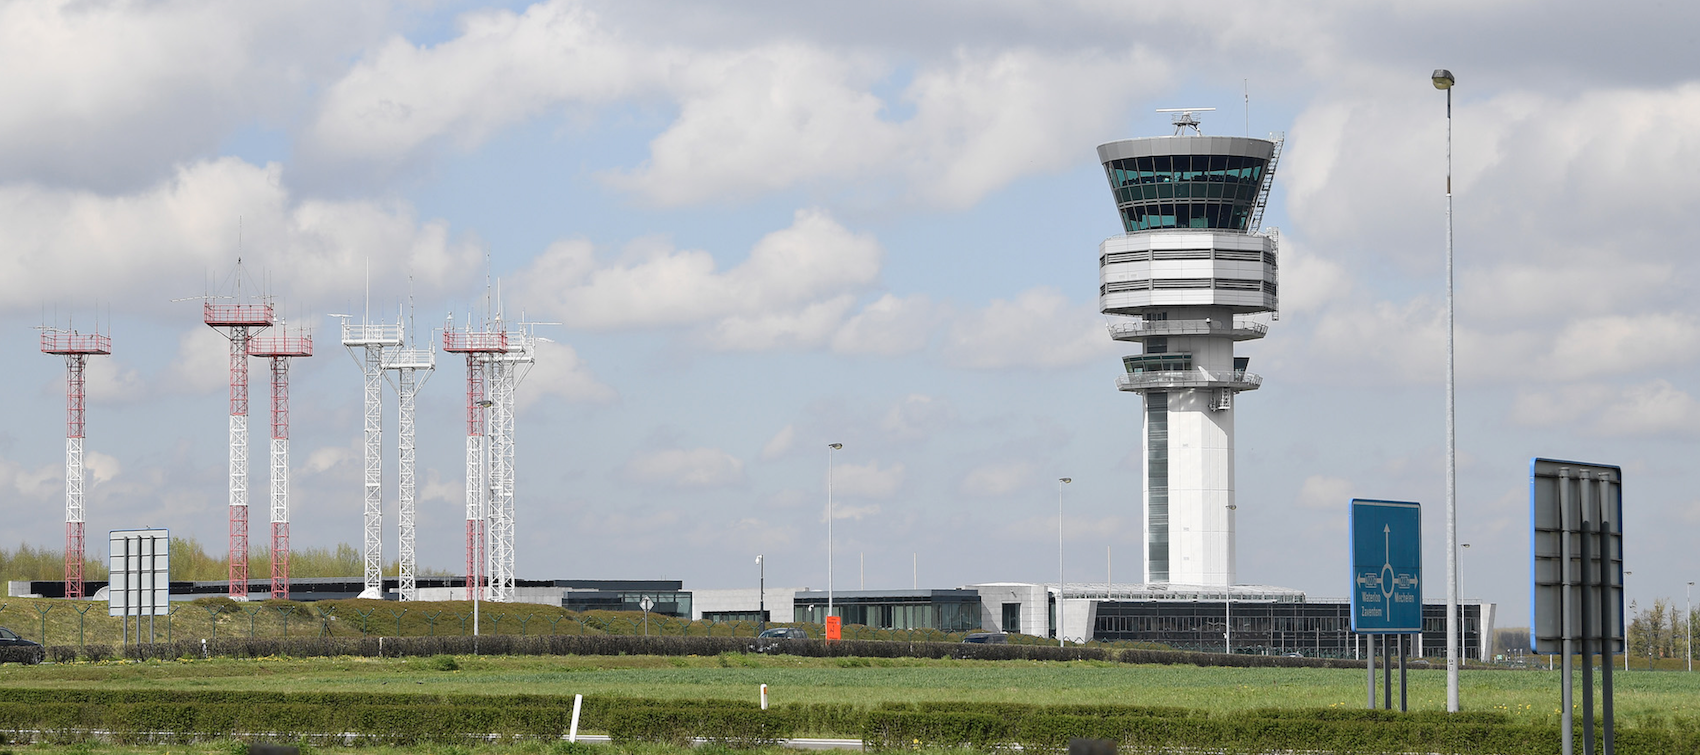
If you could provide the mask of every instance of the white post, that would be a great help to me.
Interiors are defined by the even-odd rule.
[[[575,694],[574,702],[569,732],[569,743],[576,742],[576,738],[582,702],[582,694]]]
[[[764,683],[760,685],[760,706],[763,711],[768,710],[768,685]]]
[[[834,591],[833,568],[834,553],[833,534],[833,510],[832,485],[834,452],[842,448],[842,443],[833,443],[828,445],[829,451],[829,461],[827,483],[827,509],[826,513],[828,526],[828,601],[826,615],[823,619],[823,626],[827,623],[825,618],[833,616]]]
[[[1072,478],[1064,477],[1059,479],[1058,494],[1058,559],[1059,587],[1057,596],[1056,613],[1057,634],[1060,648],[1065,645],[1064,619],[1064,561],[1063,538],[1063,486],[1071,482]]]

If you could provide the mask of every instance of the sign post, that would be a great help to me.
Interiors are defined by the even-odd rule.
[[[149,616],[149,643],[154,641],[153,616],[169,614],[169,531],[162,529],[141,530],[112,530],[109,539],[110,571],[108,592],[109,615],[120,617],[124,627],[123,640],[128,641],[129,616],[136,616],[136,640],[140,642],[140,616]]]
[[[646,595],[640,599],[639,605],[643,613],[644,629],[644,636],[648,637],[648,617],[651,610],[655,606],[655,602],[650,596]]]
[[[1583,670],[1583,755],[1594,755],[1593,654],[1601,654],[1603,723],[1600,755],[1612,755],[1614,748],[1612,654],[1625,647],[1623,576],[1621,467],[1536,458],[1531,461],[1531,640],[1534,653],[1562,654],[1561,707],[1561,741],[1563,755],[1572,755],[1572,655],[1580,650]]]
[[[1352,536],[1352,631],[1369,635],[1368,670],[1368,708],[1375,709],[1375,635],[1381,635],[1384,681],[1384,708],[1392,708],[1392,641],[1398,641],[1400,711],[1406,710],[1405,635],[1421,632],[1421,508],[1419,503],[1361,499],[1350,501],[1350,529]]]

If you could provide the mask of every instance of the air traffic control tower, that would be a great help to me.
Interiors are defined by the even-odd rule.
[[[1281,148],[1281,140],[1203,135],[1193,114],[1207,109],[1174,110],[1174,136],[1114,140],[1098,147],[1125,233],[1100,243],[1100,309],[1111,318],[1110,337],[1139,347],[1127,357],[1116,387],[1143,396],[1145,582],[1187,586],[1227,586],[1236,582],[1235,536],[1234,416],[1237,393],[1258,389],[1262,378],[1247,371],[1248,358],[1234,356],[1234,343],[1263,337],[1277,309],[1277,233],[1258,233]]]

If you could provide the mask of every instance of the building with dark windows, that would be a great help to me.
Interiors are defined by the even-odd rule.
[[[1116,319],[1109,328],[1112,339],[1138,345],[1138,352],[1125,357],[1117,387],[1145,398],[1141,425],[1146,474],[1143,496],[1145,581],[1211,587],[1235,584],[1234,410],[1237,394],[1259,388],[1262,378],[1247,371],[1248,359],[1234,355],[1234,343],[1263,337],[1277,305],[1277,237],[1258,232],[1280,152],[1280,140],[1203,136],[1190,111],[1178,114],[1174,136],[1119,140],[1097,147],[1125,232],[1099,244],[1101,312]]]
[[[843,623],[882,629],[935,629],[946,632],[979,631],[982,627],[982,608],[980,594],[975,589],[936,589],[835,591],[832,596],[833,613],[841,617]],[[793,595],[794,622],[824,623],[829,595],[824,591],[802,591]]]

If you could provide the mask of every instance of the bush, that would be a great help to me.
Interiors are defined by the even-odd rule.
[[[453,655],[440,654],[432,657],[429,662],[428,668],[439,671],[455,671],[460,669],[460,665]]]

